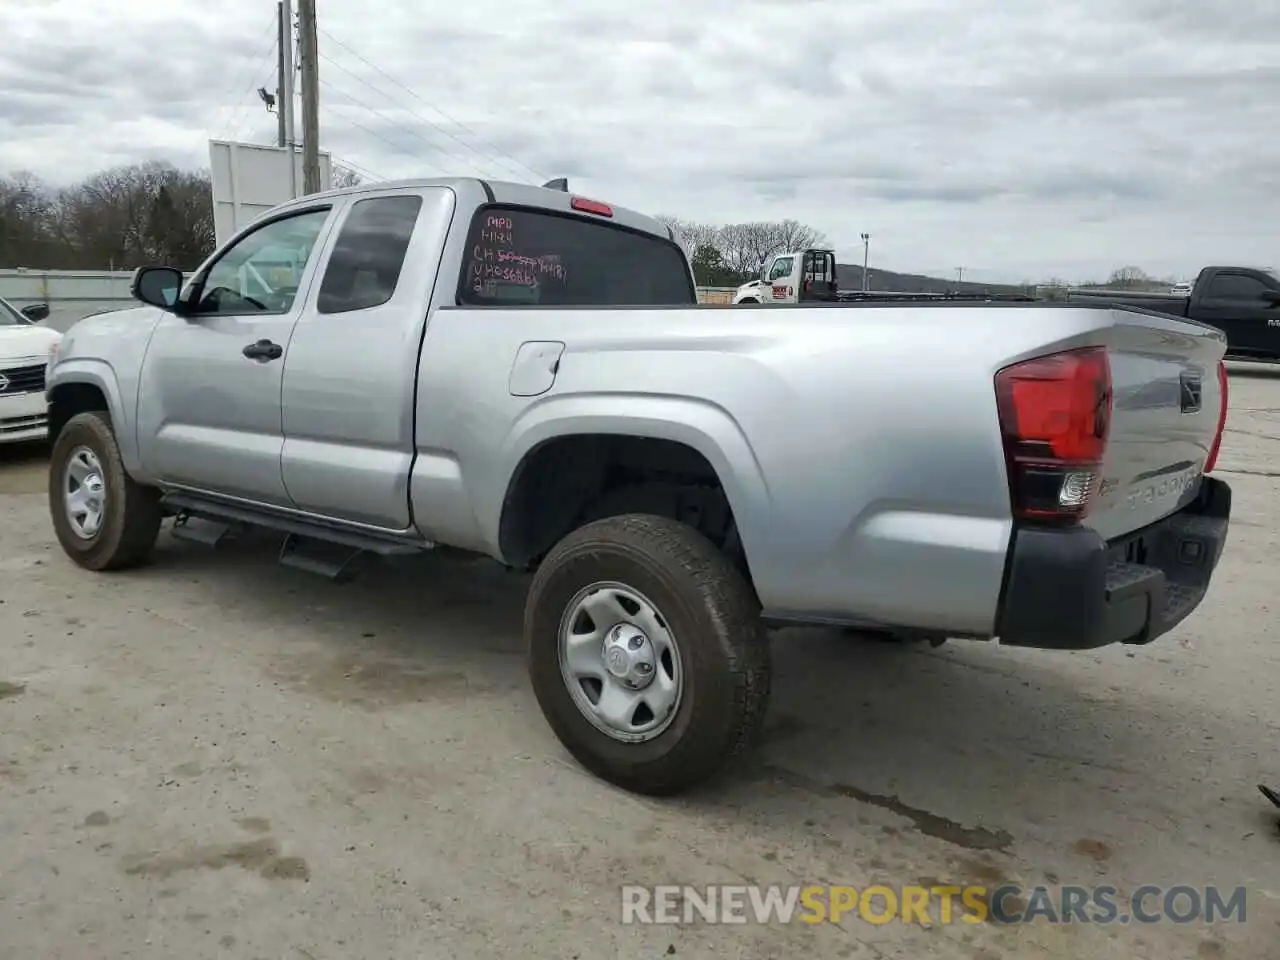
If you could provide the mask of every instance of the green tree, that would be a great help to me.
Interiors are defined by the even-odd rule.
[[[708,242],[703,242],[697,246],[691,258],[691,263],[696,283],[700,286],[733,286],[739,282],[739,278],[725,265],[723,256],[716,246]]]

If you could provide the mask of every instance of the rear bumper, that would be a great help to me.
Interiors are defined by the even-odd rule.
[[[1142,644],[1151,642],[1183,621],[1203,600],[1227,538],[1232,490],[1225,482],[1205,476],[1197,499],[1184,509],[1148,527],[1109,543],[1093,530],[1020,528],[1014,532],[996,632],[1002,644],[1053,649],[1091,649],[1115,643]]]

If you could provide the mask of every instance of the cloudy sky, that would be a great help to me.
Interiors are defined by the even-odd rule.
[[[372,178],[478,172],[511,180],[567,175],[574,190],[640,209],[710,222],[795,218],[821,229],[849,262],[861,260],[860,232],[871,233],[871,261],[885,268],[989,280],[1090,279],[1127,263],[1180,278],[1213,261],[1280,267],[1280,3],[1275,0],[886,0],[876,5],[848,0],[648,0],[640,5],[591,0],[473,0],[467,5],[319,0],[322,147]],[[160,157],[182,166],[207,166],[209,136],[272,142],[276,125],[253,91],[275,85],[273,0],[137,0],[108,6],[87,0],[4,0],[0,19],[0,173],[27,169],[54,183],[70,182],[104,166]]]

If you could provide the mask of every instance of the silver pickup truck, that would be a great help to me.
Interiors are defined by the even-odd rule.
[[[926,638],[968,638],[1059,650],[1151,642],[1201,602],[1226,539],[1231,489],[1211,473],[1225,422],[1227,390],[1222,333],[1196,323],[1136,310],[1053,303],[871,303],[699,308],[687,258],[658,221],[561,190],[462,178],[376,184],[305,197],[279,207],[231,239],[189,277],[164,266],[137,270],[132,291],[143,307],[93,317],[71,328],[51,357],[47,380],[52,454],[48,493],[56,535],[69,557],[91,571],[123,568],[146,560],[167,517],[175,535],[212,542],[245,524],[281,532],[281,560],[338,578],[359,558],[398,556],[445,546],[533,573],[524,622],[532,683],[549,726],[582,765],[614,784],[653,795],[679,792],[715,773],[759,731],[770,688],[769,624],[827,624]]]

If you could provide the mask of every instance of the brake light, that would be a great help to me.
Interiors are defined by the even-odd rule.
[[[1216,433],[1208,456],[1205,463],[1203,472],[1206,474],[1212,472],[1216,466],[1228,413],[1229,385],[1228,372],[1224,361],[1220,361],[1218,367],[1218,376],[1221,398],[1221,404]]]
[[[574,197],[570,200],[572,209],[584,212],[591,213],[611,218],[613,214],[612,208],[606,204],[580,197]]]
[[[994,379],[1014,516],[1023,520],[1075,522],[1086,516],[1097,494],[1109,432],[1112,401],[1111,373],[1106,348],[1089,347],[1027,360],[1000,370]]]

